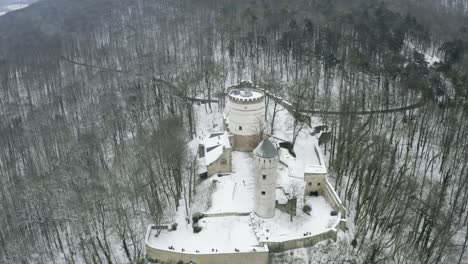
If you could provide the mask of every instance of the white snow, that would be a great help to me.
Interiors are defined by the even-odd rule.
[[[223,153],[223,148],[229,148],[231,147],[229,141],[228,136],[226,132],[214,132],[205,136],[201,142],[204,146],[205,150],[205,157],[204,159],[205,165],[209,165],[216,161]]]
[[[197,169],[198,175],[200,175],[206,173],[207,173],[207,169],[206,162],[205,158],[199,158],[198,161],[198,165]]]
[[[198,159],[199,168],[197,172],[202,173],[207,171],[206,166],[211,164],[221,156],[223,152],[223,146],[226,148],[231,148],[228,136],[226,132],[222,131],[222,112],[218,111],[217,104],[212,104],[212,109],[210,110],[206,104],[194,105],[194,112],[196,127],[198,132],[194,140],[189,143],[189,148],[193,154],[197,154],[199,144],[203,144],[205,148],[205,157]],[[218,145],[221,147],[213,148],[208,153],[207,149],[217,146]]]
[[[247,90],[238,89],[237,90],[231,91],[228,95],[236,99],[243,100],[253,100],[261,98],[263,95],[264,94],[258,91],[251,90],[245,89]]]
[[[297,188],[298,194],[297,216],[293,218],[293,222],[290,221],[290,216],[277,209],[274,217],[270,219],[266,219],[255,217],[257,225],[261,225],[258,229],[264,240],[268,236],[270,240],[283,240],[303,237],[303,233],[308,232],[312,235],[327,231],[330,227],[335,225],[341,216],[330,216],[330,212],[333,210],[323,197],[307,197],[305,202],[313,208],[310,216],[302,212],[302,192],[304,184],[303,179],[294,178],[290,176],[288,169],[279,163],[279,170],[277,182],[277,193],[282,191],[278,188],[281,187],[288,193],[292,192],[291,188]],[[254,201],[254,163],[249,153],[239,152],[233,152],[233,166],[234,170],[233,174],[221,177],[213,177],[208,180],[215,181],[215,191],[212,195],[212,204],[210,208],[206,213],[213,214],[232,212],[244,213],[253,211]],[[287,199],[284,194],[277,197],[278,201],[285,203]],[[269,232],[265,232],[268,228]]]
[[[227,134],[226,132],[221,131],[219,132],[214,132],[210,133],[204,137],[202,142],[207,148],[212,147],[218,145],[222,145],[228,147],[230,147],[230,145]]]
[[[326,167],[325,169],[322,165],[306,165],[304,171],[305,173],[314,174],[323,174],[327,173]]]
[[[8,5],[4,7],[6,9],[10,11],[12,11],[24,8],[28,6],[28,4],[11,4],[13,5]]]
[[[333,228],[340,219],[339,215],[335,216],[331,216],[330,213],[333,209],[328,204],[323,197],[307,197],[306,204],[310,205],[312,209],[309,216],[302,211],[302,207],[297,207],[297,215],[293,217],[293,222],[290,221],[290,215],[277,209],[274,217],[270,219],[265,219],[257,217],[255,218],[255,222],[261,241],[265,240],[272,241],[280,241],[300,238],[304,236],[304,233],[309,233],[308,236],[321,233]]]
[[[428,63],[429,65],[433,65],[434,63],[442,61],[441,60],[441,59],[437,54],[437,53],[434,49],[422,50],[416,47],[414,43],[412,42],[408,42],[408,47],[420,53],[424,54],[425,59]]]
[[[305,126],[299,133],[294,146],[294,151],[296,155],[296,158],[292,157],[287,150],[283,149],[280,150],[280,160],[287,164],[293,177],[304,178],[304,173],[326,174],[328,170],[318,147],[318,141],[316,137],[311,135],[311,128]],[[280,111],[277,114],[275,124],[277,124],[273,135],[286,141],[292,141],[292,127],[293,119],[292,115],[281,106],[278,106]]]
[[[288,196],[283,188],[277,188],[276,191],[276,198],[279,204],[286,204],[288,201]]]
[[[220,144],[209,151],[206,152],[206,154],[205,161],[206,165],[212,164],[214,162],[222,155],[223,151],[223,148]]]
[[[191,224],[187,223],[185,208],[180,208],[172,220],[178,223],[177,231],[164,230],[156,237],[157,230],[150,230],[147,242],[150,246],[162,249],[190,253],[211,254],[241,251],[263,251],[268,249],[258,246],[260,240],[278,241],[296,239],[325,232],[335,227],[340,219],[340,215],[333,216],[329,213],[333,210],[323,197],[307,197],[305,202],[303,198],[304,178],[304,172],[313,173],[326,172],[325,164],[317,147],[317,137],[311,136],[309,127],[305,127],[299,134],[295,147],[296,158],[292,157],[286,149],[280,149],[280,158],[282,163],[278,164],[277,197],[280,203],[287,203],[288,197],[296,197],[298,201],[296,215],[290,221],[290,215],[277,209],[273,218],[265,219],[258,217],[253,213],[254,203],[254,179],[256,169],[252,153],[232,151],[232,158],[233,173],[219,177],[214,175],[198,185],[196,201],[204,200],[187,211],[198,210],[210,216],[202,219],[199,223],[203,228],[200,233],[194,233]],[[229,146],[228,134],[219,132],[222,125],[222,115],[214,104],[212,113],[204,104],[195,108],[197,136],[190,145],[193,151],[201,143],[207,148],[213,147],[210,151],[205,153],[205,161],[201,164],[208,164],[222,154],[223,146]],[[277,113],[275,137],[292,142],[292,126],[293,118],[288,111],[284,110]],[[312,210],[309,216],[302,211],[304,203],[310,205]],[[248,214],[252,214],[247,216],[235,216],[232,214]],[[250,96],[260,96],[260,92]],[[168,249],[171,245],[175,249]]]
[[[186,224],[186,222],[180,223],[176,231],[170,231],[166,230],[162,231],[158,237],[155,238],[156,230],[151,230],[149,236],[148,242],[150,246],[162,249],[169,249],[170,245],[174,247],[174,251],[181,252],[183,248],[185,253],[233,253],[237,249],[242,252],[255,251],[265,251],[265,247],[260,247],[256,237],[250,220],[250,216],[227,216],[225,217],[206,217],[198,221],[203,228],[199,233],[193,233],[191,224]]]
[[[211,104],[212,108],[211,111],[207,104],[201,104],[199,105],[194,105],[194,110],[193,108],[195,119],[196,125],[196,129],[200,136],[204,133],[208,133],[222,130],[223,118],[223,114],[218,108],[217,104]]]
[[[432,65],[437,62],[439,62],[442,60],[436,55],[432,55],[428,53],[423,54],[425,55],[425,60],[429,63],[427,64]]]
[[[11,11],[12,11],[24,8],[28,6],[28,4],[10,4],[12,5],[8,5],[1,7],[0,8],[0,16],[1,16]]]
[[[215,186],[215,191],[212,196],[212,207],[206,212],[209,213],[238,212],[250,212],[253,210],[254,202],[254,174],[255,168],[253,160],[249,153],[235,151],[232,154],[233,173],[229,175],[221,177],[211,177],[209,181],[216,181]]]

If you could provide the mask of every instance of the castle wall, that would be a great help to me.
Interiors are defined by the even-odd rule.
[[[228,112],[229,128],[230,132],[236,135],[247,136],[259,134],[260,130],[260,126],[264,121],[265,116],[265,112],[264,97],[254,101],[249,101],[243,102],[232,99],[228,96]]]
[[[261,140],[260,136],[258,135],[244,136],[234,134],[234,135],[230,137],[230,141],[231,145],[236,151],[249,152],[253,151],[257,145],[258,145]]]
[[[329,182],[326,179],[324,186],[322,190],[322,194],[321,194],[330,206],[336,211],[340,213],[342,219],[346,218],[346,210],[340,199]]]
[[[232,172],[232,149],[230,148],[224,148],[223,150],[223,154],[214,162],[207,166],[207,174],[209,177],[215,174],[220,173],[228,173]]]
[[[252,213],[250,212],[226,212],[224,213],[204,213],[204,218],[213,217],[220,217],[237,216],[248,216]]]
[[[182,261],[186,263],[192,262],[198,264],[218,264],[222,263],[239,264],[253,263],[258,264],[268,264],[268,251],[256,252],[246,252],[224,253],[202,254],[194,254],[190,253],[178,252],[167,250],[153,248],[146,244],[146,256],[148,260],[154,262],[177,263],[178,261]]]
[[[289,201],[285,204],[281,204],[276,201],[275,208],[276,208],[281,211],[288,214],[293,214],[291,215],[296,216],[297,202],[297,198],[295,198],[288,200]]]
[[[282,241],[262,241],[262,243],[268,246],[270,252],[274,253],[283,252],[289,250],[308,247],[311,247],[322,241],[330,239],[336,242],[337,236],[337,229],[330,229],[329,231],[310,236],[303,237],[295,239]]]
[[[305,196],[306,196],[310,194],[310,192],[318,192],[321,196],[323,188],[326,184],[326,175],[324,174],[311,174],[305,173],[304,177],[305,183],[305,192],[304,190]]]

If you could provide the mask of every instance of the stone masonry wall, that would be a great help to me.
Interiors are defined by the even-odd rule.
[[[230,148],[223,148],[223,153],[216,161],[211,164],[207,166],[207,173],[208,177],[210,177],[217,173],[228,173],[232,172],[232,149]]]
[[[295,239],[282,241],[261,241],[269,247],[270,252],[276,253],[294,249],[309,247],[313,246],[318,243],[325,240],[331,239],[336,241],[337,237],[337,230],[335,229],[328,230],[330,231],[310,236],[303,237]]]
[[[329,182],[326,179],[325,185],[322,190],[322,194],[324,198],[327,202],[333,209],[341,214],[341,218],[344,219],[346,216],[346,210],[342,203],[340,199]]]
[[[249,152],[254,150],[257,146],[261,140],[260,136],[258,135],[246,136],[234,135],[233,134],[231,143],[234,150],[245,152]]]
[[[268,251],[258,252],[250,252],[228,253],[200,254],[193,254],[189,253],[177,252],[172,251],[153,248],[147,245],[146,246],[146,256],[148,260],[152,262],[177,263],[178,261],[182,261],[186,263],[192,262],[198,264],[218,264],[222,263],[237,264],[246,264],[250,263],[254,264],[268,264]]]

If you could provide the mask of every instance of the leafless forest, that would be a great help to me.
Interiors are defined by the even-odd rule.
[[[143,238],[146,224],[160,222],[183,201],[193,203],[196,178],[194,160],[187,151],[187,143],[193,138],[196,124],[194,113],[195,97],[207,99],[206,111],[210,112],[227,85],[249,79],[291,102],[297,111],[311,112],[330,128],[332,136],[323,146],[335,186],[349,211],[350,226],[348,242],[325,254],[329,263],[468,263],[468,3],[463,0],[289,0],[42,0],[23,10],[9,13],[0,18],[0,263],[144,263]],[[433,56],[441,59],[434,63],[427,60]]]

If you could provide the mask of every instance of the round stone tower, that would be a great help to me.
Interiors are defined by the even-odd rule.
[[[263,139],[253,152],[256,164],[255,185],[254,206],[254,210],[257,215],[263,218],[270,218],[275,215],[276,195],[277,164],[279,160],[278,151],[271,142],[269,139]]]
[[[242,151],[252,151],[257,146],[261,139],[261,133],[265,115],[265,97],[263,92],[255,88],[250,82],[244,82],[237,86],[229,87],[226,102],[226,119],[228,130],[232,135],[231,140],[231,144],[235,150]]]

